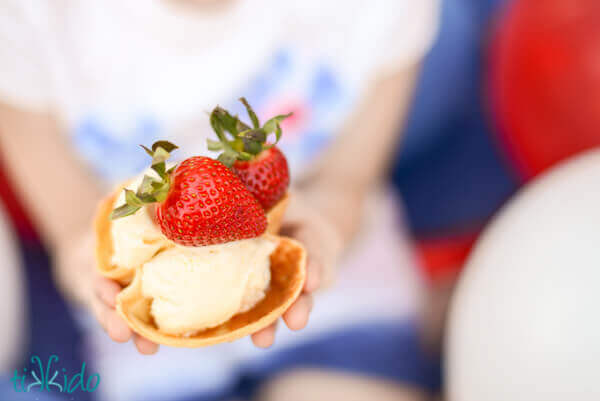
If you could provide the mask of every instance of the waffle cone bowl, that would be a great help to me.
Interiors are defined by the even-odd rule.
[[[266,231],[269,234],[277,235],[279,233],[282,223],[284,215],[290,200],[290,195],[286,193],[267,213],[267,221],[268,223]]]
[[[111,221],[109,217],[118,192],[102,201],[99,205],[95,219],[96,253],[97,269],[102,276],[118,281],[126,286],[117,297],[117,311],[126,321],[132,330],[156,343],[170,346],[191,348],[207,346],[239,339],[268,326],[278,319],[291,305],[300,294],[305,280],[306,252],[302,245],[289,238],[277,236],[285,210],[289,201],[289,195],[285,195],[267,214],[268,224],[266,236],[277,242],[277,247],[270,256],[271,282],[264,298],[251,309],[243,313],[237,314],[221,325],[201,331],[189,336],[180,336],[162,333],[156,325],[150,312],[152,299],[142,296],[142,267],[129,269],[111,265],[111,259],[113,250],[111,232]]]

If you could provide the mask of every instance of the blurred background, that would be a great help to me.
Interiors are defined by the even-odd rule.
[[[25,96],[30,86],[0,80],[0,102],[8,106],[1,115],[2,142],[0,250],[4,263],[0,294],[4,333],[0,334],[0,399],[153,400],[266,399],[305,400],[311,399],[502,400],[591,400],[600,397],[594,366],[600,359],[597,313],[589,316],[600,303],[591,285],[597,283],[599,215],[594,205],[600,204],[600,159],[594,151],[600,143],[600,3],[596,0],[440,0],[420,11],[418,6],[380,4],[380,13],[361,13],[365,5],[352,3],[314,6],[311,12],[325,16],[335,8],[357,8],[341,13],[340,19],[373,19],[366,29],[361,21],[347,26],[331,18],[327,23],[381,45],[399,24],[424,26],[401,30],[405,35],[362,54],[336,54],[344,68],[313,67],[305,49],[278,48],[254,80],[238,77],[231,87],[242,92],[230,97],[206,96],[200,104],[246,95],[262,117],[291,109],[296,116],[283,130],[290,136],[282,141],[293,172],[306,169],[331,140],[329,132],[337,128],[356,105],[367,84],[355,78],[389,63],[388,51],[405,78],[403,96],[396,97],[400,114],[394,126],[393,154],[381,171],[385,181],[366,202],[367,218],[343,258],[335,285],[319,294],[308,328],[295,334],[281,327],[275,346],[263,352],[244,340],[227,348],[194,351],[161,349],[156,357],[138,355],[131,344],[111,343],[88,312],[65,295],[51,269],[56,256],[40,231],[39,214],[30,210],[17,181],[25,179],[8,166],[16,161],[10,138],[16,109],[37,109],[43,96]],[[147,113],[152,100],[134,112],[140,117],[135,130],[119,143],[108,133],[116,120],[132,125],[126,112],[107,118],[88,101],[73,106],[80,97],[63,97],[56,106],[45,104],[44,110],[67,109],[61,117],[74,132],[69,137],[96,175],[110,183],[130,176],[147,164],[142,154],[113,150],[113,146],[130,147],[170,132],[173,125]],[[0,1],[0,48],[0,74],[6,72],[12,81],[37,77],[30,85],[47,85],[38,76],[10,61],[32,48],[56,58],[59,52],[40,49],[41,19],[55,16],[52,11],[33,12],[34,3],[22,7]],[[11,377],[29,366],[32,354],[47,360],[52,353],[60,356],[59,367],[77,373],[83,362],[103,379],[95,393],[16,393]],[[99,38],[122,29],[106,15],[111,4],[89,11],[97,52],[84,53],[79,42],[69,48],[79,67],[102,70],[93,57],[106,58],[107,42],[116,49],[111,67],[123,56],[118,37]],[[15,16],[34,15],[35,36],[10,27]],[[228,42],[221,49],[239,59],[247,56],[243,48]],[[153,62],[143,42],[135,51],[143,66]],[[180,109],[194,106],[174,101],[168,119],[184,114]],[[69,18],[86,17],[85,7],[75,6]],[[363,57],[383,59],[376,67],[360,64]],[[459,291],[448,321],[448,306],[460,279]],[[197,120],[183,120],[187,130],[201,129]],[[521,361],[516,356],[531,346],[537,351]],[[187,145],[203,141],[183,133],[181,141]],[[506,271],[537,272],[508,279]],[[503,316],[507,319],[494,325],[485,319]],[[27,57],[29,67],[38,72],[42,67]],[[53,90],[73,91],[64,81]],[[578,373],[555,379],[574,366]],[[146,10],[135,17],[154,18],[152,12]],[[304,78],[303,68],[315,72],[311,79]],[[324,30],[323,42],[336,42]],[[506,297],[519,301],[504,308]],[[539,216],[557,223],[546,227]],[[514,332],[529,333],[527,339],[510,334]],[[84,29],[85,20],[68,29]],[[23,136],[24,146],[35,137]],[[60,182],[61,170],[51,172]],[[382,19],[397,11],[398,18]],[[520,309],[530,313],[517,319]],[[563,303],[553,303],[563,293]],[[514,381],[511,372],[524,379]],[[451,341],[446,335],[449,321]]]

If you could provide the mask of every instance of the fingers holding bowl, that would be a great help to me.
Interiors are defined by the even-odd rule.
[[[260,348],[268,348],[273,345],[275,339],[275,335],[277,328],[278,320],[271,325],[252,334],[251,338],[254,345]]]

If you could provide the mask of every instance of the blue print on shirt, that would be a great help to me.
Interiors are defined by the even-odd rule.
[[[264,70],[251,80],[247,86],[239,92],[247,98],[263,121],[275,113],[286,113],[293,110],[296,114],[286,128],[279,146],[285,151],[293,170],[306,164],[328,145],[331,139],[336,133],[347,112],[350,101],[349,91],[345,89],[334,69],[324,60],[316,59],[309,62],[300,59],[300,55],[291,48],[283,48],[275,52],[269,64]],[[235,99],[226,105],[232,112],[245,118],[245,108]]]
[[[151,116],[144,115],[136,118],[130,128],[112,126],[96,115],[90,115],[83,118],[79,124],[74,128],[75,133],[74,138],[75,145],[81,154],[93,167],[98,174],[109,181],[119,181],[130,177],[138,173],[147,167],[148,163],[147,155],[139,149],[138,145],[151,143],[160,136],[161,130],[159,123]]]
[[[322,109],[333,106],[341,99],[343,92],[339,83],[332,70],[325,65],[322,65],[316,68],[310,92],[309,93],[309,102],[312,103],[314,108]]]

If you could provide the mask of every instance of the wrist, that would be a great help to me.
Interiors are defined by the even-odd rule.
[[[351,186],[335,185],[321,185],[303,189],[298,193],[298,197],[302,199],[302,203],[309,207],[317,213],[335,229],[344,244],[348,243],[352,239],[358,228],[362,213],[362,206],[364,199],[363,192]]]

